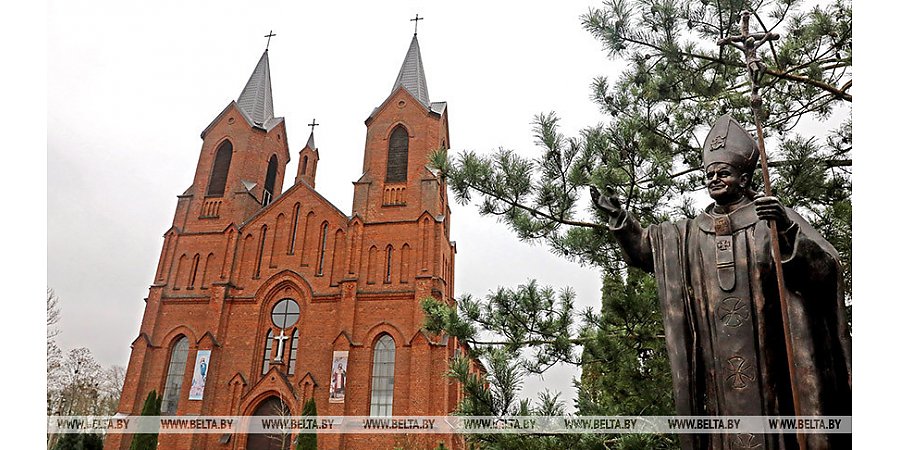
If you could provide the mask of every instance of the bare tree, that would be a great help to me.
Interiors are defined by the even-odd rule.
[[[52,289],[48,287],[47,290],[47,312],[46,320],[47,330],[47,338],[49,342],[51,340],[60,332],[54,327],[59,321],[61,317],[59,309],[59,298]]]
[[[60,319],[59,300],[53,290],[48,287],[47,292],[46,318],[47,352],[47,415],[57,415],[61,413],[62,395],[61,396],[62,388],[60,378],[62,363],[62,353],[55,341],[55,337],[60,333],[56,326]],[[57,442],[59,435],[51,434],[47,434],[47,449],[52,448]]]
[[[60,319],[59,299],[51,288],[47,288],[46,323],[47,347],[47,370],[48,392],[55,387],[51,382],[58,378],[57,373],[61,366],[62,360],[62,353],[56,343],[55,337],[60,333],[56,326]]]
[[[48,288],[46,317],[47,333],[47,415],[115,415],[124,383],[125,367],[115,365],[104,369],[94,358],[90,350],[86,348],[77,348],[70,351],[64,357],[54,338],[61,332],[57,327],[61,318],[59,298],[52,289]],[[52,448],[58,440],[59,435],[47,435],[47,449]]]
[[[67,355],[61,369],[62,395],[60,408],[63,415],[93,415],[99,413],[100,388],[102,376],[102,368],[96,361],[89,349],[82,347],[71,350]]]
[[[96,415],[105,414],[101,409],[100,390],[102,371],[101,367],[94,359],[90,351],[86,348],[77,348],[70,351],[48,382],[48,415],[77,416]],[[52,448],[60,437],[59,435],[48,435],[47,440],[48,448]]]
[[[289,450],[292,443],[292,435],[291,431],[285,431],[283,430],[278,432],[266,435],[269,439],[274,441],[278,448],[284,450]],[[279,393],[278,401],[274,406],[274,415],[278,416],[285,419],[289,419],[292,413],[288,404],[284,400],[283,396]]]
[[[114,366],[104,370],[97,362],[89,349],[82,347],[71,350],[64,357],[54,338],[60,333],[56,326],[60,320],[59,298],[52,289],[47,288],[47,376],[48,398],[47,411],[49,415],[80,415],[101,414],[115,410],[124,380],[124,367]],[[114,404],[110,408],[103,403]]]
[[[112,415],[116,414],[122,390],[124,384],[125,370],[124,366],[114,365],[103,370],[101,374],[100,385],[99,413],[105,415]]]

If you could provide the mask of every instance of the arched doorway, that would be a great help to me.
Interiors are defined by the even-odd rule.
[[[246,450],[290,450],[291,446],[291,432],[281,433],[277,433],[263,434],[254,433],[249,435]],[[253,416],[268,416],[287,417],[291,415],[290,407],[282,401],[279,397],[272,396],[261,402],[254,412]]]

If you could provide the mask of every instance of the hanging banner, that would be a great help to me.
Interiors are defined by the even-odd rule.
[[[206,382],[207,374],[210,358],[211,350],[198,350],[194,368],[189,396],[189,400],[202,400]]]
[[[347,382],[346,377],[347,371],[348,351],[333,351],[333,360],[330,380],[329,403],[344,403],[345,393]]]

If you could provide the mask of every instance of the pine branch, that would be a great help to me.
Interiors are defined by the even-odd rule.
[[[497,193],[468,182],[463,182],[464,186],[472,189],[483,195],[500,201],[508,205],[513,208],[521,209],[530,213],[534,216],[539,217],[565,225],[584,227],[605,229],[607,226],[589,222],[576,221],[553,216],[537,209],[528,206],[520,202],[516,199],[507,198]]]
[[[803,84],[807,84],[828,92],[832,94],[837,98],[845,101],[852,102],[852,95],[849,94],[834,86],[804,76],[796,75],[786,72],[780,70],[776,70],[766,67],[764,72],[769,75],[779,79],[788,80]],[[675,50],[674,53],[680,56],[707,61],[730,67],[743,68],[744,63],[727,61],[721,58],[717,58],[697,53]],[[649,42],[638,40],[630,37],[622,36],[623,41],[637,45],[649,47],[662,53],[667,53],[671,51]]]
[[[815,80],[805,77],[766,68],[765,73],[779,79],[789,80],[804,84],[808,84],[830,93],[835,97],[841,100],[852,102],[852,95],[839,88],[826,83]]]

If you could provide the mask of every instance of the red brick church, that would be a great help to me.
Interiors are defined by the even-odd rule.
[[[426,166],[431,152],[450,146],[447,103],[430,101],[417,38],[415,34],[393,87],[365,121],[367,135],[362,158],[362,174],[353,184],[353,206],[347,215],[315,190],[320,155],[312,133],[297,154],[289,146],[285,119],[274,115],[268,51],[264,52],[238,99],[224,108],[201,133],[202,143],[193,182],[178,199],[172,227],[166,231],[154,283],[150,287],[139,335],[134,340],[118,412],[137,415],[151,389],[163,395],[163,415],[299,415],[306,400],[314,397],[320,416],[447,415],[460,402],[460,387],[443,376],[453,355],[464,350],[455,340],[422,332],[423,314],[419,303],[428,296],[453,303],[455,244],[450,238],[450,214],[445,183]],[[257,449],[282,448],[264,435],[160,434],[160,449]],[[450,448],[461,447],[450,435],[319,435],[319,448],[395,448],[406,439],[417,440],[422,448],[434,448],[440,440]],[[106,449],[127,449],[131,436],[110,434]],[[289,178],[285,166],[294,157],[299,158],[298,171]],[[205,376],[205,385],[194,380]]]

